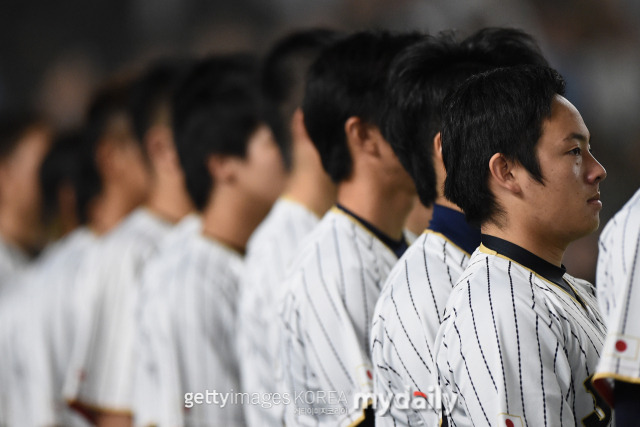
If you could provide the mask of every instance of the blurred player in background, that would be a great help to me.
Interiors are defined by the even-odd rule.
[[[165,262],[154,264],[155,286],[157,290],[149,294],[141,313],[142,332],[147,342],[147,372],[153,393],[140,395],[148,401],[139,402],[147,408],[155,408],[155,423],[160,426],[244,425],[243,407],[233,399],[225,404],[187,400],[188,394],[216,391],[225,394],[239,391],[238,356],[236,352],[237,332],[236,324],[239,283],[243,265],[243,256],[248,239],[266,215],[283,188],[285,175],[281,152],[264,120],[260,99],[258,67],[253,57],[246,55],[212,57],[196,65],[176,94],[173,113],[177,148],[186,177],[187,188],[197,209],[202,212],[202,229],[163,252]]]
[[[606,176],[605,170],[591,154],[589,132],[576,108],[564,98],[564,80],[552,69],[541,66],[498,68],[469,78],[445,99],[442,111],[442,152],[446,169],[445,196],[462,208],[469,222],[482,225],[482,245],[475,251],[449,297],[441,327],[436,337],[435,358],[449,425],[468,426],[480,424],[495,425],[608,425],[612,414],[605,402],[593,390],[591,382],[604,342],[604,326],[596,304],[594,286],[567,274],[561,261],[568,244],[598,229],[600,209],[599,184]]]
[[[597,273],[598,302],[606,321],[608,331],[602,354],[593,382],[598,391],[614,409],[616,426],[623,427],[636,425],[640,416],[640,351],[640,321],[636,309],[637,303],[640,299],[640,189],[609,222],[603,231],[600,240]]]
[[[470,255],[480,245],[480,230],[468,224],[460,208],[444,197],[445,170],[442,158],[440,131],[442,127],[440,111],[442,102],[447,93],[473,74],[495,67],[519,64],[547,64],[532,37],[516,29],[483,29],[460,43],[448,32],[408,47],[394,63],[389,78],[388,112],[385,118],[383,132],[416,183],[422,206],[433,206],[433,216],[429,226],[403,256],[390,273],[377,304],[373,321],[371,342],[375,392],[386,396],[399,395],[408,391],[431,395],[426,411],[414,411],[391,406],[388,417],[377,411],[377,424],[402,425],[424,423],[437,426],[440,415],[429,406],[434,404],[432,391],[438,386],[434,354],[435,339],[451,289],[467,265]]]
[[[29,258],[37,254],[45,244],[41,215],[41,203],[38,173],[41,164],[51,144],[51,131],[42,118],[33,113],[25,112],[21,113],[5,113],[0,116],[0,285],[5,277],[26,264]]]
[[[182,76],[183,64],[168,63],[152,67],[143,75],[119,91],[109,119],[109,128],[119,143],[116,148],[128,154],[120,165],[118,186],[111,189],[128,196],[123,201],[129,211],[135,209],[94,248],[84,261],[78,276],[78,287],[83,288],[84,308],[79,321],[87,330],[86,336],[76,341],[78,349],[67,381],[65,394],[73,406],[81,411],[98,425],[130,425],[133,394],[135,315],[136,298],[144,265],[154,254],[158,246],[175,222],[192,210],[192,204],[183,194],[184,177],[176,159],[170,128],[169,98],[172,86]],[[120,207],[108,205],[106,211]],[[98,151],[97,158],[106,153]]]
[[[262,84],[267,112],[270,116],[269,124],[283,151],[289,174],[284,192],[248,243],[238,311],[238,332],[242,390],[253,393],[272,393],[278,391],[277,386],[282,369],[277,354],[277,334],[279,326],[277,307],[286,270],[302,240],[317,224],[322,216],[335,202],[335,185],[322,167],[319,155],[305,129],[301,107],[304,91],[304,83],[308,68],[321,50],[337,39],[337,34],[332,31],[319,29],[295,32],[278,41],[264,60],[262,68]],[[254,426],[282,426],[283,405],[264,408],[260,405],[245,405],[245,413],[248,424]]]
[[[91,221],[88,211],[89,203],[97,201],[96,189],[82,189],[95,181],[96,173],[83,133],[79,131],[56,136],[53,147],[44,160],[40,173],[40,181],[43,192],[43,213],[45,224],[58,224],[65,235],[47,248],[22,281],[22,300],[20,317],[15,327],[20,332],[15,335],[13,350],[15,359],[13,368],[15,384],[11,391],[17,406],[10,425],[39,426],[61,425],[68,426],[79,426],[87,424],[80,416],[68,408],[62,396],[62,390],[74,344],[75,282],[74,278],[83,257],[98,237],[89,228]],[[93,193],[92,197],[81,196]]]
[[[337,42],[324,50],[310,68],[303,103],[304,122],[310,137],[319,151],[323,166],[337,186],[337,205],[326,214],[304,243],[288,276],[281,314],[282,322],[280,348],[287,391],[305,390],[318,397],[318,392],[333,391],[344,393],[345,400],[295,402],[287,407],[286,424],[348,425],[365,421],[364,408],[355,408],[354,393],[371,391],[371,368],[369,358],[369,329],[375,303],[388,272],[407,247],[402,228],[415,198],[415,186],[380,131],[386,80],[390,63],[400,50],[422,38],[417,34],[394,35],[384,32],[359,32]]]
[[[11,391],[14,379],[13,350],[16,331],[14,317],[19,316],[23,306],[21,285],[22,281],[19,277],[32,257],[39,253],[45,243],[45,232],[41,218],[41,197],[38,175],[39,169],[51,145],[51,132],[45,121],[35,113],[27,112],[7,112],[0,115],[0,385],[0,426],[11,421],[19,408],[11,408],[14,397]]]

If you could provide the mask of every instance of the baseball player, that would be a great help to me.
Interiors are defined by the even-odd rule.
[[[97,237],[87,226],[88,214],[88,200],[80,195],[79,187],[90,181],[89,172],[92,161],[88,158],[82,131],[58,136],[43,163],[40,173],[40,183],[43,190],[43,208],[45,221],[49,222],[56,218],[58,224],[65,224],[67,228],[79,223],[81,227],[70,231],[59,241],[47,248],[22,284],[19,324],[14,343],[15,365],[14,372],[16,386],[12,390],[12,396],[22,405],[22,409],[15,412],[11,425],[56,425],[75,426],[86,425],[80,417],[68,409],[62,397],[62,389],[73,344],[73,311],[74,279],[78,264]]]
[[[308,68],[322,48],[333,42],[337,37],[335,32],[319,29],[295,32],[277,42],[265,59],[262,68],[262,80],[263,92],[272,116],[269,123],[288,163],[289,175],[284,193],[276,202],[268,215],[248,242],[238,310],[238,340],[242,390],[260,393],[274,393],[282,370],[277,353],[277,332],[279,327],[277,306],[287,266],[294,256],[301,241],[318,223],[320,219],[335,201],[335,186],[322,167],[319,155],[305,130],[301,108],[304,86],[304,78]],[[244,405],[247,424],[254,426],[282,426],[283,405],[256,405]]]
[[[632,306],[639,299],[640,284],[640,191],[638,191],[608,223],[600,237],[597,278],[598,302],[605,318],[608,331],[593,383],[596,388],[611,406],[615,408],[614,414],[617,426],[631,426],[637,424],[640,383],[640,366],[638,362],[638,346],[640,342],[640,334],[637,330],[640,321]]]
[[[22,280],[18,278],[25,270],[32,256],[40,250],[44,242],[44,232],[40,219],[40,192],[38,180],[38,170],[50,146],[50,130],[40,117],[30,112],[8,112],[0,116],[0,385],[0,425],[8,424],[11,417],[17,410],[11,408],[12,390],[13,362],[15,358],[13,340],[16,330],[13,318],[20,315],[20,311],[24,308],[24,302],[20,297]]]
[[[337,185],[337,205],[328,212],[303,244],[289,272],[281,310],[283,324],[280,351],[285,369],[285,383],[287,392],[306,391],[305,399],[296,399],[286,409],[286,423],[293,425],[348,425],[365,421],[366,402],[356,403],[356,393],[370,392],[372,375],[369,354],[369,329],[374,306],[386,276],[407,246],[402,229],[415,197],[415,186],[379,130],[385,93],[384,84],[391,61],[401,49],[422,38],[416,34],[393,35],[385,32],[358,32],[325,49],[311,67],[308,75],[303,105],[305,124],[311,138],[318,150],[324,167]]]
[[[158,424],[158,420],[162,419],[162,403],[171,400],[162,394],[167,391],[167,387],[161,387],[158,383],[158,369],[163,367],[166,359],[171,353],[167,352],[162,361],[157,361],[158,350],[164,343],[155,341],[160,337],[158,319],[163,319],[164,312],[155,313],[156,301],[164,303],[158,294],[162,295],[167,276],[170,272],[171,266],[176,255],[183,253],[188,243],[202,228],[200,215],[193,213],[183,218],[169,233],[160,245],[156,255],[147,264],[142,275],[140,294],[136,308],[136,323],[133,402],[134,426],[149,426]],[[156,366],[156,362],[160,362],[160,366]],[[164,308],[164,304],[159,306]]]
[[[471,77],[446,98],[443,105],[442,150],[446,169],[445,196],[463,209],[469,222],[481,224],[482,245],[474,252],[449,297],[441,326],[436,337],[435,352],[443,410],[449,425],[464,426],[478,425],[511,426],[609,425],[611,416],[609,407],[591,391],[590,382],[602,350],[604,328],[592,285],[567,274],[562,264],[563,253],[571,242],[598,229],[600,208],[599,184],[607,174],[590,152],[589,132],[576,108],[564,96],[564,81],[558,73],[544,66],[525,66],[498,69]]]
[[[181,75],[182,64],[161,64],[152,68],[124,91],[114,108],[118,111],[113,123],[122,139],[120,149],[129,153],[127,163],[120,164],[123,183],[131,209],[143,202],[145,207],[137,208],[95,246],[82,265],[78,274],[78,287],[82,289],[83,308],[79,318],[81,324],[88,325],[88,331],[76,341],[77,349],[65,387],[65,394],[73,407],[88,415],[99,425],[129,425],[131,421],[135,304],[141,276],[145,263],[151,258],[175,222],[192,210],[191,200],[181,196],[184,191],[184,177],[176,158],[169,126],[169,99],[173,82]],[[147,116],[143,126],[135,125],[128,114],[133,110],[133,117],[138,124],[138,112],[142,109],[153,112]],[[134,129],[147,129],[143,135],[135,136]],[[141,101],[136,97],[140,93],[140,98],[153,100],[148,102]],[[104,153],[97,151],[97,157]]]
[[[441,153],[441,128],[440,107],[446,94],[471,75],[495,67],[521,63],[546,64],[534,40],[519,30],[490,28],[482,30],[460,43],[450,34],[442,34],[411,46],[395,62],[389,77],[390,104],[383,128],[387,138],[414,179],[423,205],[433,206],[433,214],[430,225],[407,251],[390,273],[377,304],[372,324],[371,343],[375,391],[377,395],[396,396],[407,393],[418,399],[428,398],[428,404],[413,409],[392,405],[376,409],[376,423],[380,425],[438,425],[440,407],[435,407],[434,393],[437,386],[437,373],[434,357],[435,337],[443,317],[446,303],[454,284],[467,266],[470,255],[480,244],[480,231],[467,223],[460,208],[444,197],[443,184],[446,176]],[[508,61],[496,57],[496,51],[503,55],[505,50],[510,50]]]
[[[174,243],[146,274],[155,276],[155,291],[148,293],[140,313],[142,334],[147,352],[143,357],[147,380],[156,391],[140,402],[147,412],[156,412],[154,421],[158,426],[244,425],[242,404],[250,404],[235,397],[240,388],[236,344],[237,329],[236,319],[239,282],[243,266],[243,255],[249,236],[263,219],[282,190],[285,176],[281,153],[264,121],[260,107],[257,67],[252,57],[244,55],[210,57],[196,65],[176,94],[173,114],[178,154],[185,172],[187,187],[197,209],[202,212],[202,225],[195,233]]]
[[[44,233],[40,216],[40,203],[38,178],[38,170],[50,146],[51,135],[47,124],[38,116],[29,112],[9,112],[2,115],[0,121],[0,198],[2,209],[0,213],[0,286],[6,282],[6,278],[17,270],[26,265],[30,257],[37,254],[44,244]]]

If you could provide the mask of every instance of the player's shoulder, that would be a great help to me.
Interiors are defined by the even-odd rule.
[[[156,253],[162,242],[173,226],[144,208],[138,208],[121,221],[115,228],[101,238],[93,253],[94,258],[98,258],[100,264],[109,265],[117,264],[123,267],[127,265],[136,265],[146,262],[150,256]]]
[[[189,279],[190,277],[195,279],[191,282],[198,282],[198,278],[204,279],[208,282],[223,282],[229,280],[236,281],[243,267],[243,259],[241,254],[234,249],[215,239],[200,233],[194,233],[186,239],[182,250],[176,251],[172,265],[174,274],[179,278],[178,282]]]
[[[521,265],[481,245],[472,255],[467,267],[458,280],[452,292],[447,305],[447,312],[465,313],[475,309],[489,309],[497,313],[503,311],[508,314],[514,311],[514,304],[524,303],[523,307],[531,305],[532,292],[537,292],[539,288],[532,289],[531,281],[535,279],[535,274]]]
[[[247,245],[247,257],[267,255],[274,250],[286,250],[297,246],[306,234],[307,235],[316,227],[320,220],[316,215],[300,204],[292,200],[285,198],[279,198],[267,216],[253,233]]]
[[[621,235],[633,235],[637,236],[640,231],[640,188],[609,221],[603,229],[600,239],[601,242],[608,240],[614,240]]]
[[[125,218],[111,231],[104,237],[105,246],[111,249],[115,249],[122,246],[139,247],[143,247],[151,244],[156,246],[166,236],[168,231],[172,229],[172,224],[164,220],[145,208],[138,208],[131,213]]]

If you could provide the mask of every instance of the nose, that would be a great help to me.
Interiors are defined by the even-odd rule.
[[[590,183],[599,183],[603,181],[607,177],[607,173],[605,168],[601,165],[595,157],[589,153],[589,156],[591,160],[591,165],[590,165],[587,178]]]

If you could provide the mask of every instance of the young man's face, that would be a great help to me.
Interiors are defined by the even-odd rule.
[[[33,242],[23,242],[27,244],[37,245],[41,235],[41,219],[40,215],[41,201],[39,178],[39,169],[50,147],[50,131],[44,126],[35,126],[23,134],[15,150],[7,159],[2,162],[2,182],[0,186],[4,204],[14,210],[15,214],[19,219],[25,230],[21,230],[18,234],[28,238]]]
[[[269,128],[262,124],[251,136],[247,147],[246,156],[241,163],[242,173],[238,174],[239,185],[247,192],[249,197],[262,207],[270,207],[282,192],[284,186],[286,175],[280,150],[277,145]]]
[[[563,97],[556,95],[553,101],[551,116],[543,122],[542,135],[536,146],[536,152],[540,165],[544,186],[531,178],[523,187],[532,228],[552,239],[561,241],[567,244],[596,230],[599,224],[599,214],[602,207],[599,195],[599,184],[607,175],[602,165],[591,155],[589,142],[590,134],[577,109]]]
[[[119,116],[112,119],[109,126],[108,139],[113,146],[111,167],[115,169],[111,175],[115,177],[119,191],[130,210],[143,203],[148,195],[151,180],[149,167],[139,142],[134,137],[129,120],[126,116]]]

